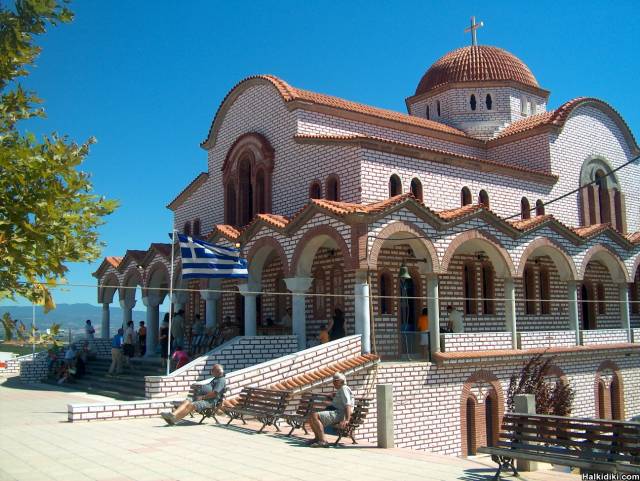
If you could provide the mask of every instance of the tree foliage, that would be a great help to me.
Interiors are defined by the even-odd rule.
[[[571,408],[575,393],[569,384],[557,379],[554,384],[551,380],[551,367],[555,357],[542,358],[544,353],[540,353],[525,362],[518,375],[514,373],[511,377],[507,395],[507,411],[513,411],[515,395],[524,394],[535,394],[536,412],[540,414],[545,414],[561,416],[568,416],[571,412]]]
[[[4,330],[4,336],[5,342],[15,340],[24,344],[59,347],[62,343],[58,338],[60,331],[60,324],[54,323],[46,332],[40,332],[38,328],[34,326],[27,328],[23,322],[14,320],[9,313],[4,313],[0,320]]]
[[[46,32],[47,27],[72,21],[73,15],[65,2],[61,4],[55,0],[16,0],[13,10],[0,5],[0,299],[20,296],[45,305],[45,311],[55,307],[49,289],[56,282],[63,282],[68,262],[94,261],[99,255],[102,244],[98,238],[97,227],[103,223],[103,217],[113,212],[117,203],[94,194],[89,174],[78,169],[89,152],[89,147],[94,141],[93,137],[80,145],[55,133],[38,140],[34,134],[20,132],[19,127],[21,122],[45,117],[42,102],[35,93],[24,89],[18,79],[29,74],[27,68],[33,65],[41,50],[34,42],[35,37]]]

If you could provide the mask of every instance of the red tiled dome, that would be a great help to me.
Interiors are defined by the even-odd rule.
[[[519,59],[512,54],[500,48],[489,46],[467,46],[448,53],[433,64],[422,78],[416,90],[416,95],[422,94],[446,84],[461,82],[486,81],[514,81],[530,86],[539,87],[536,79],[528,67]]]

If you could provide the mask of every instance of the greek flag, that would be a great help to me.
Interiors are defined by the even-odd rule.
[[[178,234],[182,260],[182,279],[207,278],[248,278],[247,260],[239,257],[239,250],[237,249],[215,244],[211,244],[182,234]]]

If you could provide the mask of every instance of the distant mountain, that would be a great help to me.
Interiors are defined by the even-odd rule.
[[[91,320],[97,334],[99,335],[102,316],[102,307],[93,305],[86,303],[79,303],[75,304],[58,304],[56,308],[45,315],[42,306],[36,306],[35,318],[38,329],[41,330],[45,329],[56,323],[60,324],[62,328],[66,330],[79,331],[83,330],[87,319]],[[0,316],[7,312],[15,319],[22,321],[25,325],[30,326],[32,319],[32,306],[0,306]],[[111,329],[121,325],[123,317],[123,312],[120,307],[112,306],[110,309],[110,323]],[[138,321],[146,320],[146,311],[133,310],[133,319],[137,327]],[[0,333],[0,337],[4,333]]]

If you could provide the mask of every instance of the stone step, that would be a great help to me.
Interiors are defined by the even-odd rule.
[[[92,394],[100,395],[123,401],[138,400],[144,399],[144,393],[137,390],[123,389],[119,387],[111,385],[101,385],[85,384],[82,380],[78,380],[72,383],[58,385],[56,381],[52,380],[47,380],[43,383],[77,391],[80,391]]]

